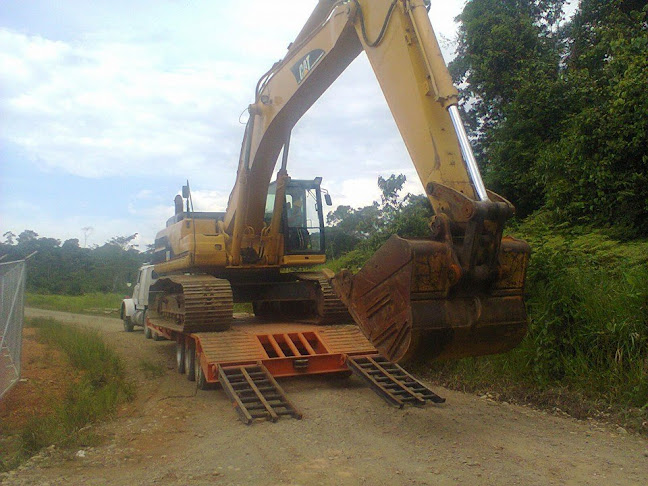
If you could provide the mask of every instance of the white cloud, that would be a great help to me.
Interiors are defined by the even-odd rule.
[[[150,189],[142,189],[136,194],[135,198],[136,200],[140,200],[142,199],[147,200],[155,198],[154,192]]]
[[[223,212],[226,210],[229,196],[229,192],[216,191],[212,190],[192,190],[192,198],[195,211],[204,211],[208,212],[210,211]]]
[[[116,0],[110,3],[58,3],[33,12],[31,29],[0,28],[0,143],[14,144],[44,172],[61,172],[99,180],[111,176],[156,179],[191,180],[196,210],[224,210],[234,181],[243,130],[237,119],[252,98],[257,78],[283,55],[315,5],[316,1],[286,0],[235,2],[127,2]],[[419,185],[410,160],[366,59],[361,55],[294,129],[289,169],[294,178],[324,177],[324,186],[332,192],[335,204],[366,205],[379,198],[377,176],[406,173],[409,185]],[[53,223],[33,217],[33,222],[12,221],[3,215],[3,227],[34,227],[42,234],[79,238],[81,227],[94,226],[93,242],[100,243],[113,236],[139,232],[148,243],[173,212],[173,194],[152,182],[123,198],[122,216],[89,222],[86,217],[67,218]],[[439,36],[454,37],[454,18],[461,10],[460,1],[433,2],[431,20]],[[47,9],[58,12],[48,21]]]
[[[126,23],[123,32],[90,32],[73,41],[61,42],[0,28],[0,75],[10,87],[2,94],[3,136],[22,147],[47,167],[86,177],[102,177],[124,173],[147,174],[153,168],[159,173],[177,173],[179,168],[211,174],[235,168],[242,128],[237,124],[238,115],[251,98],[256,78],[275,60],[283,56],[286,47],[310,13],[315,2],[257,2],[250,16],[251,5],[238,3],[205,8],[205,13],[190,9],[166,11],[182,14],[175,31],[166,23],[135,35]],[[379,122],[362,128],[363,120],[382,120],[388,112],[375,110],[375,100],[382,96],[376,84],[369,89],[364,85],[371,76],[367,62],[363,61],[365,73],[344,78],[355,82],[343,94],[345,99],[329,102],[335,108],[338,124],[326,118],[328,134],[346,128],[371,134],[381,130]],[[187,15],[214,14],[212,25],[190,23]],[[435,7],[434,23],[448,24],[448,6]],[[166,3],[161,14],[170,8]],[[134,23],[143,22],[136,17]]]
[[[0,77],[11,80],[9,92],[3,94],[2,107],[3,111],[2,134],[8,141],[24,148],[28,154],[51,169],[61,169],[72,174],[94,178],[122,174],[175,173],[179,166],[210,173],[216,170],[209,158],[236,159],[230,156],[237,151],[240,128],[227,120],[234,120],[248,91],[224,74],[237,68],[241,76],[246,76],[245,68],[221,62],[211,62],[192,69],[167,67],[156,61],[156,46],[128,46],[114,43],[70,45],[0,29],[0,45],[4,46],[3,59],[8,62],[0,63]],[[215,120],[226,121],[216,128]]]

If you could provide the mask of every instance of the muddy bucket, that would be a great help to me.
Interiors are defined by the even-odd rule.
[[[365,335],[384,356],[393,361],[445,359],[500,353],[511,349],[519,343],[527,332],[527,317],[523,300],[523,286],[530,249],[525,242],[511,238],[503,238],[498,256],[498,262],[488,279],[479,281],[464,275],[450,243],[426,239],[408,240],[393,235],[356,275],[344,270],[331,280],[334,288]]]

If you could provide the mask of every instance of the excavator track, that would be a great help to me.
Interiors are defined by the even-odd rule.
[[[230,329],[233,315],[233,300],[231,287],[228,281],[207,275],[181,275],[162,278],[150,289],[158,294],[155,302],[149,314],[149,319],[155,324],[182,332],[224,331]]]
[[[319,299],[317,303],[317,316],[319,325],[325,325],[348,324],[353,323],[353,319],[344,303],[337,295],[335,291],[329,282],[331,275],[325,272],[310,272],[308,273],[299,273],[298,278],[302,280],[317,282],[320,291],[318,294]]]

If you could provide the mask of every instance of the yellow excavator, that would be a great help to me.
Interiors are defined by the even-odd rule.
[[[515,212],[511,203],[485,188],[459,113],[457,96],[428,16],[428,0],[320,0],[283,59],[272,66],[258,81],[243,140],[235,184],[225,213],[194,212],[188,186],[176,200],[176,213],[156,237],[154,263],[159,279],[154,289],[160,295],[150,318],[173,319],[182,332],[226,330],[231,324],[233,302],[252,302],[255,314],[263,318],[309,318],[321,324],[350,323],[348,311],[371,343],[386,357],[394,361],[416,358],[432,359],[483,355],[506,351],[518,344],[526,332],[527,320],[522,293],[530,250],[526,242],[502,236],[505,223]],[[363,50],[368,57],[435,214],[430,223],[430,237],[412,240],[393,236],[355,276],[346,270],[338,274],[297,269],[325,263],[323,199],[330,205],[328,194],[320,187],[321,179],[293,180],[288,176],[287,165],[291,131],[299,119]],[[275,180],[270,182],[281,152],[283,158]]]

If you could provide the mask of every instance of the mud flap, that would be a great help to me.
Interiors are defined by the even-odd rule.
[[[429,360],[483,355],[503,352],[516,346],[526,334],[527,319],[523,298],[523,286],[529,253],[528,244],[510,238],[504,238],[499,254],[498,275],[487,282],[470,281],[464,278],[449,243],[425,239],[407,240],[393,235],[374,255],[356,275],[344,270],[333,278],[332,285],[365,335],[382,355],[395,362],[418,358]]]

